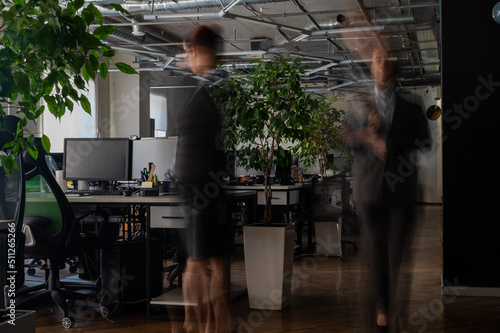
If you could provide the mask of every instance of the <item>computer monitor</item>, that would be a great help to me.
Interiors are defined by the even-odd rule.
[[[237,176],[261,176],[263,175],[262,170],[254,169],[251,168],[247,170],[245,167],[239,166],[237,164],[238,159],[236,156],[235,161],[235,168],[234,175]],[[271,169],[270,177],[275,177],[276,170],[276,166],[274,164]]]
[[[137,179],[141,178],[141,171],[145,168],[149,168],[149,163],[153,163],[155,165],[155,169],[154,173],[157,175],[158,179],[164,179],[168,178],[168,171],[174,167],[174,163],[176,151],[177,141],[177,137],[172,137],[170,138],[144,138],[137,140],[132,140],[132,173],[131,175],[132,179]]]
[[[131,144],[129,138],[66,138],[64,142],[64,179],[71,180],[113,181],[125,181],[130,179]]]

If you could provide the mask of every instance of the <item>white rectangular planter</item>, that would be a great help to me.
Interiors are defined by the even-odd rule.
[[[248,225],[243,228],[244,241],[245,263],[248,295],[250,308],[254,309],[281,310],[289,304],[291,295],[291,287],[293,263],[295,231],[295,225],[279,226]]]

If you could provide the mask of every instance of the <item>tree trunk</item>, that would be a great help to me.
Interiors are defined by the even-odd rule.
[[[272,196],[272,191],[270,181],[270,170],[265,170],[264,175],[264,190],[265,198],[264,219],[264,224],[269,225],[267,224],[271,224],[272,220],[272,206],[271,202]]]
[[[323,158],[319,157],[318,156],[318,160],[320,175],[320,180],[323,181],[325,170],[325,160]]]

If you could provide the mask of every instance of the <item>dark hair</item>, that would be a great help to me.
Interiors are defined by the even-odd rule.
[[[206,25],[201,25],[194,30],[191,35],[191,37],[186,41],[193,46],[198,47],[202,47],[207,48],[216,53],[220,50],[222,40],[220,36],[216,33],[214,29]]]

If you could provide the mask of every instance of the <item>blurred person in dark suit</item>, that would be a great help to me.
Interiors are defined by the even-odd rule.
[[[375,299],[375,309],[371,310],[375,314],[377,326],[387,327],[396,332],[401,329],[402,321],[398,304],[398,279],[402,262],[404,258],[404,247],[409,244],[414,203],[416,198],[417,175],[416,150],[428,148],[430,140],[426,118],[418,105],[403,100],[396,92],[396,83],[397,69],[394,62],[389,60],[383,49],[375,48],[372,53],[371,71],[374,83],[374,96],[357,103],[354,113],[347,117],[347,125],[343,137],[345,144],[354,151],[353,176],[353,198],[363,229],[363,246],[372,282]]]

